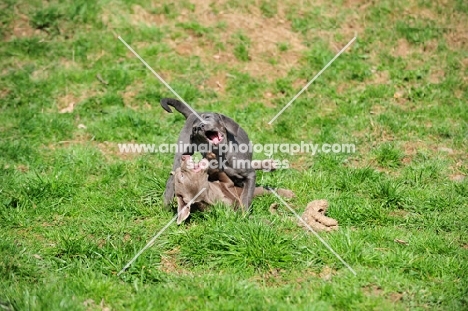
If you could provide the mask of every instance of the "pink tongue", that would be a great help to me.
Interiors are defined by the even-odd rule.
[[[219,144],[221,140],[219,137],[220,136],[216,136],[212,138],[213,143],[215,144]]]
[[[208,138],[215,144],[219,144],[220,143],[222,139],[222,135],[221,134],[217,132],[213,132]]]

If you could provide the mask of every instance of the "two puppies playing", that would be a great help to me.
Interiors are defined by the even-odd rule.
[[[244,211],[248,211],[254,196],[266,193],[266,188],[256,187],[256,167],[266,167],[252,161],[252,150],[242,151],[241,145],[250,146],[251,142],[246,132],[232,119],[221,114],[209,112],[197,113],[188,106],[178,100],[164,97],[160,102],[162,108],[172,114],[171,106],[185,117],[186,121],[179,135],[178,142],[179,146],[183,146],[183,150],[177,150],[174,159],[172,172],[167,181],[164,196],[164,204],[169,207],[174,197],[177,197],[178,205],[178,220],[179,224],[189,216],[191,207],[202,209],[217,202],[223,202],[234,207],[241,207]],[[203,159],[198,164],[194,163],[191,157],[197,151],[201,152]],[[202,189],[206,189],[197,198],[196,196]],[[249,164],[241,166],[237,164],[241,162]],[[288,191],[287,195],[292,196],[293,192]],[[190,202],[191,206],[184,208]]]
[[[239,148],[225,151],[218,147],[222,144],[239,146],[241,144],[251,145],[247,134],[234,120],[221,114],[209,112],[198,114],[185,104],[175,99],[163,98],[160,103],[167,112],[172,113],[171,106],[187,118],[177,142],[183,146],[205,146],[201,152],[203,159],[198,163],[194,163],[191,156],[197,150],[178,150],[175,155],[172,172],[167,181],[164,196],[164,204],[168,207],[176,196],[178,204],[178,214],[177,223],[179,224],[189,217],[191,210],[202,210],[219,202],[248,211],[254,196],[266,194],[268,190],[263,187],[255,187],[256,175],[255,168],[267,167],[275,170],[273,163],[259,163],[252,160],[252,151],[241,152]],[[322,200],[309,202],[303,216],[308,224],[318,231],[327,230],[337,230],[337,221],[324,215],[327,207],[327,202]],[[277,189],[277,194],[290,198],[295,195],[292,191],[284,189]],[[242,160],[251,164],[243,167],[236,166],[236,160]]]

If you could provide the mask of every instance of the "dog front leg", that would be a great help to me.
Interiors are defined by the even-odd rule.
[[[175,187],[174,180],[174,176],[171,174],[168,179],[166,183],[166,185],[164,193],[164,199],[163,203],[165,208],[168,209],[169,209],[174,197],[175,193]]]
[[[241,202],[243,206],[244,211],[248,212],[250,210],[250,206],[253,200],[255,190],[256,186],[256,172],[254,171],[249,172],[249,173],[246,178],[241,196]]]
[[[184,126],[179,135],[177,142],[177,151],[174,157],[172,172],[175,172],[178,167],[180,167],[181,159],[183,154],[189,154],[191,155],[196,151],[191,149],[191,141],[192,125],[197,116],[191,114],[187,119],[187,120]],[[163,203],[166,208],[170,208],[172,202],[175,195],[175,190],[174,177],[171,173],[166,183],[166,187],[164,193],[164,198]],[[182,150],[179,149],[182,148]]]

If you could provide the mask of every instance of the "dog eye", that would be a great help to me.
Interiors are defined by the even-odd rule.
[[[210,118],[210,116],[209,115],[205,115],[202,117],[206,120]]]

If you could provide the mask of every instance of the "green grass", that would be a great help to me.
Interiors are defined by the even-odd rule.
[[[231,0],[200,7],[196,2],[76,1],[4,1],[0,6],[0,193],[0,308],[7,310],[167,310],[468,310],[468,178],[467,152],[468,114],[468,51],[462,34],[468,22],[466,3],[456,0],[443,4],[417,0],[410,5],[393,1],[382,1],[358,7],[341,0],[324,3]],[[355,277],[317,238],[300,227],[285,207],[271,215],[269,205],[277,200],[272,196],[256,198],[248,218],[219,204],[206,213],[194,213],[190,221],[178,227],[173,225],[119,278],[116,274],[174,215],[162,207],[162,195],[172,164],[172,153],[121,155],[116,144],[130,142],[159,144],[175,142],[185,120],[178,114],[168,114],[159,107],[159,98],[173,96],[116,37],[120,35],[197,110],[222,112],[238,121],[255,143],[355,143],[357,153],[275,154],[274,158],[290,161],[291,169],[258,174],[258,184],[293,189],[298,197],[289,202],[300,212],[314,199],[328,199],[328,215],[340,221],[338,232],[320,234],[357,272]],[[342,55],[269,127],[267,123],[353,36],[357,30],[358,38],[349,51]],[[72,113],[59,113],[71,105]]]

